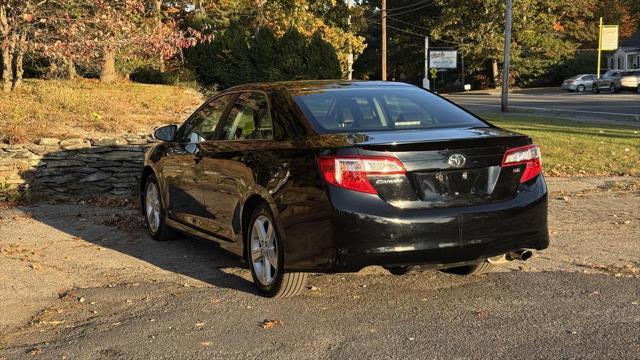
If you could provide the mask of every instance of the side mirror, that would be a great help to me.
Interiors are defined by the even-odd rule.
[[[177,125],[169,125],[161,127],[160,127],[155,130],[153,134],[154,138],[155,138],[162,141],[167,141],[169,142],[174,141],[177,133],[177,129],[178,129]]]

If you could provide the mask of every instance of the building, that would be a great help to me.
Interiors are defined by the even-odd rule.
[[[620,43],[620,47],[611,55],[607,56],[607,67],[610,69],[619,69],[623,70],[636,69],[640,68],[640,28],[634,35]]]

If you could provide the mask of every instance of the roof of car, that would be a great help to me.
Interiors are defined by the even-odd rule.
[[[377,81],[358,81],[336,80],[301,80],[299,81],[290,81],[263,83],[254,83],[239,85],[227,89],[224,91],[251,90],[257,90],[270,91],[276,89],[283,89],[296,91],[345,88],[356,87],[413,87],[413,85],[399,82]]]

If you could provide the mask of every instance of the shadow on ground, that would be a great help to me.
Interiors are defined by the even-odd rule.
[[[255,286],[241,275],[242,270],[246,265],[243,260],[221,249],[216,243],[183,235],[175,240],[161,242],[153,240],[145,231],[142,217],[136,208],[116,209],[91,206],[53,205],[42,205],[33,207],[21,208],[35,220],[48,225],[58,230],[104,249],[110,249],[142,261],[147,264],[137,264],[133,267],[140,267],[149,272],[151,277],[158,277],[156,268],[210,284],[216,287],[232,289],[255,294]],[[187,279],[175,278],[176,283]],[[109,264],[117,270],[118,264]],[[122,257],[113,257],[115,262]],[[130,262],[122,266],[132,266]]]

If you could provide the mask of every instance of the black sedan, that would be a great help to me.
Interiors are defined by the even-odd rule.
[[[156,240],[168,240],[179,232],[213,241],[248,261],[258,291],[272,297],[295,295],[303,289],[308,272],[351,272],[370,265],[381,265],[398,275],[417,265],[460,274],[485,273],[496,261],[529,259],[532,250],[548,247],[547,210],[547,188],[541,172],[540,151],[528,136],[497,128],[435,94],[407,84],[382,82],[308,81],[237,86],[222,92],[205,102],[182,126],[169,125],[156,130],[155,137],[161,141],[147,151],[141,185],[141,202],[149,232]]]

